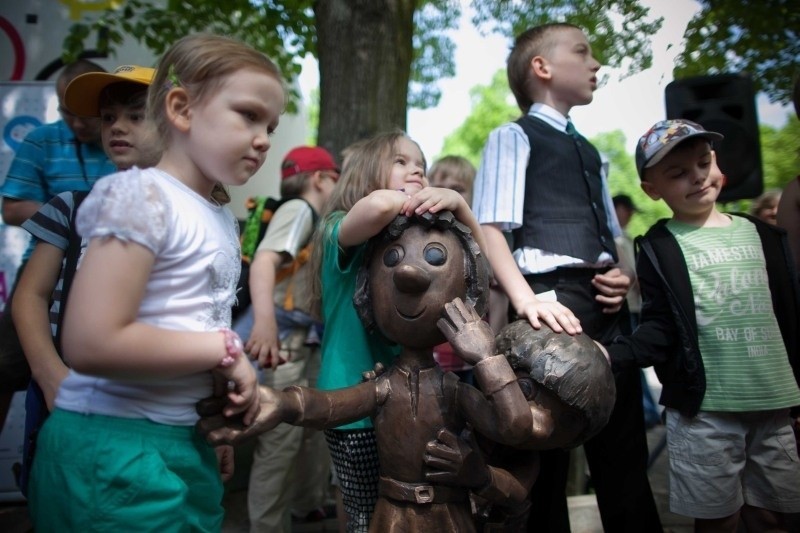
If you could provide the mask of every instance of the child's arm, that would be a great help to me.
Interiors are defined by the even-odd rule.
[[[65,251],[41,240],[36,246],[24,269],[16,288],[11,310],[22,348],[30,366],[33,377],[42,390],[48,410],[52,412],[55,397],[61,382],[68,375],[68,368],[62,360],[55,347],[50,325],[49,313],[50,299],[58,280]]]
[[[642,254],[637,264],[637,274],[641,290],[643,301],[641,322],[636,331],[629,335],[616,337],[611,343],[605,346],[610,362],[615,370],[636,367],[642,368],[664,363],[673,356],[677,345],[682,342],[681,337],[667,292],[668,290],[656,269],[646,254]]]
[[[246,413],[245,420],[247,424],[258,411],[257,381],[254,369],[246,357],[238,357],[230,366],[220,367],[221,362],[228,354],[225,335],[219,331],[199,332],[171,330],[151,325],[137,320],[138,312],[154,262],[154,255],[149,249],[134,242],[127,242],[114,238],[93,238],[90,243],[74,281],[64,322],[63,345],[66,359],[78,372],[116,379],[165,379],[213,370],[234,383],[234,389],[228,395],[230,402],[225,414]]]
[[[279,352],[280,348],[273,295],[274,295],[276,273],[283,261],[282,255],[272,250],[263,250],[256,253],[251,265],[249,279],[254,320],[250,335],[245,346],[245,350],[253,360],[257,360],[261,368],[275,368],[284,361],[280,360]]]
[[[452,211],[457,220],[470,228],[473,237],[481,250],[488,256],[490,252],[480,226],[471,209],[461,194],[450,189],[434,187],[425,187],[409,198],[402,208],[402,212],[410,216],[415,213],[419,215],[429,211],[435,213],[444,210]]]
[[[490,224],[483,224],[483,229],[489,249],[488,255],[495,277],[504,291],[518,315],[527,318],[533,327],[537,329],[541,326],[540,319],[557,332],[565,331],[570,334],[576,334],[582,331],[579,321],[570,310],[558,302],[543,302],[538,299],[521,273],[510,251],[506,240],[500,229]]]
[[[404,192],[385,189],[380,189],[371,193],[357,202],[347,213],[342,220],[339,232],[339,245],[345,248],[360,245],[376,235],[397,216],[401,214],[401,211],[408,197]]]

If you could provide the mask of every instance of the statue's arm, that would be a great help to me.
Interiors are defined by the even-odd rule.
[[[504,355],[496,355],[494,335],[490,327],[476,312],[471,304],[456,298],[451,302],[446,303],[437,325],[460,358],[474,365],[473,374],[482,393],[469,386],[459,386],[459,402],[463,399],[462,412],[478,431],[501,443],[513,445],[529,439],[532,424],[529,406],[517,382],[515,374]]]
[[[249,426],[244,425],[240,417],[226,417],[222,414],[223,398],[212,397],[199,402],[197,409],[201,417],[196,426],[197,431],[212,445],[229,444],[237,444],[254,436],[267,432],[283,422],[295,425],[320,429],[336,427],[374,414],[379,405],[380,398],[385,398],[388,387],[386,380],[378,378],[346,388],[330,391],[322,391],[303,387],[293,386],[280,391],[264,386],[259,387],[260,411],[255,421]]]
[[[476,430],[495,441],[512,446],[522,444],[528,441],[533,430],[533,422],[530,407],[519,385],[515,374],[505,357],[501,355],[495,355],[484,359],[474,366],[473,373],[478,389],[461,383],[458,389],[458,401],[463,413]]]
[[[384,380],[370,381],[342,389],[326,391],[297,386],[288,387],[282,392],[291,397],[292,408],[282,419],[289,424],[320,429],[332,428],[374,415],[379,404],[379,390],[385,386]]]

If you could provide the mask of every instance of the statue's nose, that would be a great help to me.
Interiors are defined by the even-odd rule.
[[[425,292],[429,287],[431,280],[427,272],[413,265],[402,265],[396,269],[393,275],[393,280],[395,285],[401,292],[408,293],[418,293]]]

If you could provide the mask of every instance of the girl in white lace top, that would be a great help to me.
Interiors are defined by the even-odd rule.
[[[223,488],[214,451],[194,430],[196,402],[214,393],[227,393],[226,415],[241,414],[247,424],[258,414],[256,376],[237,336],[228,329],[240,264],[237,221],[225,204],[229,199],[223,185],[244,185],[263,163],[286,101],[281,74],[271,60],[236,40],[200,33],[180,39],[163,55],[148,94],[148,113],[164,146],[163,157],[153,169],[133,169],[104,178],[86,199],[78,212],[77,230],[91,241],[73,283],[64,323],[63,349],[71,370],[58,391],[53,412],[41,431],[29,494],[30,511],[37,531],[131,530],[172,531],[220,531],[223,515],[221,504]]]

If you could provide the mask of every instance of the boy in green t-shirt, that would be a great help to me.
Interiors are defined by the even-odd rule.
[[[715,203],[726,179],[717,165],[711,143],[723,137],[687,120],[669,120],[656,123],[637,143],[636,162],[643,190],[654,200],[663,199],[673,211],[673,218],[656,223],[640,241],[637,271],[643,295],[642,323],[633,335],[617,339],[607,348],[614,368],[654,366],[663,387],[660,403],[665,406],[670,464],[670,511],[695,518],[696,531],[736,531],[740,520],[752,531],[786,530],[786,513],[800,512],[800,465],[790,409],[800,404],[799,373],[800,292],[794,279],[784,231],[747,216],[730,216],[719,211]]]

